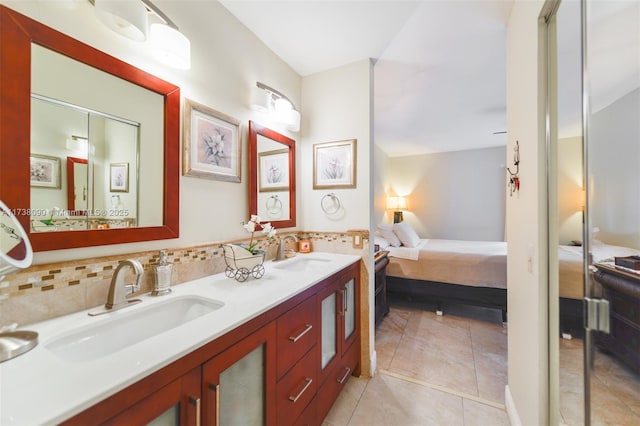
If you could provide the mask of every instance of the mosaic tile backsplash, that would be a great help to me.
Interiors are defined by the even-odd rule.
[[[18,273],[7,276],[0,289],[0,326],[15,323],[24,325],[95,307],[105,303],[113,272],[122,259],[137,259],[143,266],[145,272],[139,293],[149,293],[154,287],[153,267],[159,260],[159,250],[107,257],[104,257],[33,266]],[[167,249],[168,260],[173,263],[172,286],[210,275],[224,272],[226,266],[221,242],[185,248]],[[355,254],[363,257],[366,271],[368,267],[368,232],[359,230],[342,233],[310,232],[296,232],[291,235],[300,235],[305,234],[311,238],[312,250],[337,253]],[[263,240],[257,246],[265,251],[267,260],[275,257],[278,243]],[[133,273],[129,272],[125,282],[134,282]],[[354,235],[359,244],[354,246]],[[235,243],[246,241],[231,241]]]

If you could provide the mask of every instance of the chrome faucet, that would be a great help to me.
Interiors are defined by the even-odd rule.
[[[296,237],[292,235],[288,235],[280,239],[276,257],[275,257],[274,261],[278,261],[286,259],[285,258],[285,249],[286,241],[290,239],[291,239],[295,242],[299,241]]]
[[[89,315],[94,316],[113,311],[141,302],[141,299],[127,299],[127,295],[139,290],[144,271],[142,266],[139,261],[131,259],[127,259],[120,262],[113,274],[107,298],[106,304],[102,307],[94,311],[89,312]],[[124,274],[123,270],[130,266],[136,274],[136,282],[133,284],[126,285],[124,281]]]

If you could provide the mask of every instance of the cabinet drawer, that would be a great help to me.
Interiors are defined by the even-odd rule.
[[[301,360],[280,380],[276,386],[277,410],[277,425],[291,425],[296,420],[314,398],[316,394],[317,381],[316,378],[316,351],[312,350]]]
[[[277,321],[277,379],[281,378],[316,342],[317,338],[317,306],[316,297],[312,296],[280,317]]]
[[[316,404],[316,398],[314,398],[308,405],[293,424],[295,426],[313,426],[320,425],[320,421],[317,417]]]
[[[326,381],[318,391],[317,404],[317,410],[318,418],[321,422],[325,418],[339,394],[346,384],[349,378],[356,369],[359,358],[359,347],[355,343],[348,351],[342,359],[338,367],[332,371]]]
[[[611,301],[613,313],[621,317],[639,327],[640,327],[640,302],[636,299],[616,292],[611,296]]]

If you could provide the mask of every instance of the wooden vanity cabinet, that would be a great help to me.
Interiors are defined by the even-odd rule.
[[[201,404],[200,391],[200,369],[196,368],[150,394],[118,414],[104,422],[105,425],[148,424],[152,423],[166,425],[194,425],[200,415]]]
[[[356,267],[350,267],[335,275],[332,282],[318,293],[319,309],[319,322],[321,329],[318,343],[320,358],[318,365],[318,378],[320,388],[318,392],[317,414],[320,419],[324,418],[348,379],[354,373],[359,374],[360,345],[356,343],[360,340],[360,325],[359,263]]]
[[[275,371],[271,367],[276,360],[275,324],[270,323],[214,357],[202,365],[202,417],[204,425],[235,424],[275,424],[274,394],[275,382]]]
[[[253,319],[79,414],[63,423],[68,425],[105,424],[148,424],[156,419],[167,425],[261,424],[266,425],[320,425],[350,376],[358,370],[360,356],[359,297],[360,262],[357,262]],[[322,364],[322,352],[334,348],[330,361]]]

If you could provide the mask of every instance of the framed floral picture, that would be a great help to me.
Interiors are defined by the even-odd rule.
[[[129,163],[110,163],[110,192],[129,192]]]
[[[241,182],[241,156],[240,123],[237,119],[185,98],[184,117],[183,156],[183,175],[209,179],[236,182]]]
[[[258,165],[259,171],[259,192],[280,191],[287,191],[289,188],[289,148],[258,153],[259,157],[259,161]]]
[[[313,169],[313,189],[329,189],[352,188],[356,188],[356,139],[346,140],[326,143],[314,144],[313,149],[314,154]]]
[[[46,155],[30,154],[30,185],[33,187],[39,187],[57,189],[61,189],[61,178],[60,173],[61,169],[60,158]]]

